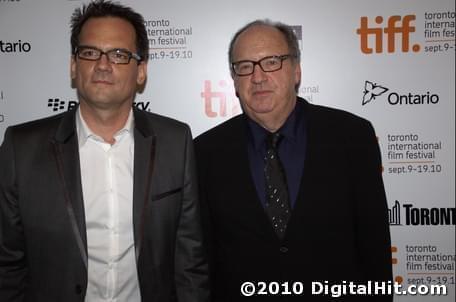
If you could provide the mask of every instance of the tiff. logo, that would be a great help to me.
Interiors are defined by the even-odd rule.
[[[392,53],[396,52],[396,37],[399,36],[401,44],[401,51],[405,53],[409,52],[410,48],[410,34],[415,32],[415,28],[412,24],[416,17],[415,15],[407,15],[403,17],[396,15],[388,17],[387,26],[382,26],[384,20],[382,16],[378,16],[374,19],[376,24],[381,26],[375,27],[375,26],[370,27],[368,17],[361,17],[360,21],[360,26],[356,32],[360,37],[360,45],[361,51],[365,54],[372,54],[375,48],[375,53],[384,53],[384,36],[386,36],[386,48],[388,53]],[[416,52],[420,51],[420,44],[414,44],[411,51]],[[370,42],[369,37],[373,37],[373,47]]]
[[[241,111],[239,103],[234,95],[224,90],[228,87],[226,81],[222,80],[218,83],[222,91],[215,91],[212,86],[212,82],[209,80],[204,80],[204,88],[200,95],[204,101],[205,115],[211,118],[214,118],[218,116],[222,117],[231,116],[237,115]],[[216,100],[218,100],[218,105],[217,107]]]

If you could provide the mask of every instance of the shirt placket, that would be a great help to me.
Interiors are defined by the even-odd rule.
[[[111,146],[106,152],[107,160],[107,173],[109,196],[108,200],[109,222],[109,250],[108,273],[108,284],[107,288],[108,296],[108,301],[115,301],[114,298],[116,295],[116,285],[117,281],[116,260],[119,248],[118,235],[118,206],[116,194],[116,184],[115,161],[115,147]]]

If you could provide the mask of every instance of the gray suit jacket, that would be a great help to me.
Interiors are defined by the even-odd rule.
[[[31,301],[36,302],[69,301],[84,301],[87,284],[87,250],[85,218],[74,110],[55,116],[8,128],[0,152],[0,301]],[[202,247],[199,210],[191,133],[187,125],[168,118],[134,109],[135,125],[133,216],[135,248],[141,296],[143,301],[157,301],[202,302],[208,300],[208,270]]]

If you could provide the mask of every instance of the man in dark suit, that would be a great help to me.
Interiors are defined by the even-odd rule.
[[[248,300],[269,301],[332,301],[344,284],[346,291],[337,301],[351,301],[356,298],[362,301],[391,301],[391,295],[350,295],[349,284],[361,286],[369,281],[387,281],[392,279],[392,268],[386,199],[381,174],[381,157],[373,128],[367,120],[343,111],[310,104],[296,94],[301,78],[299,45],[292,29],[284,24],[259,20],[248,24],[235,34],[230,44],[229,59],[236,92],[244,112],[199,136],[195,142],[204,222],[203,229],[208,232],[213,301],[241,301],[249,294]],[[243,282],[253,282],[242,287]]]
[[[131,109],[138,86],[144,85],[147,70],[148,42],[143,17],[129,8],[106,1],[97,1],[75,11],[72,18],[72,44],[71,75],[81,105],[74,111],[8,128],[0,152],[0,301],[66,302],[73,301],[122,301],[199,302],[208,301],[208,269],[201,241],[201,231],[192,138],[189,127],[181,122],[142,111]]]

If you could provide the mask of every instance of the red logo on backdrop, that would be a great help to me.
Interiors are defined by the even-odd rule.
[[[224,80],[217,81],[215,85],[209,80],[205,80],[203,90],[201,93],[204,103],[204,109],[206,116],[211,118],[220,117],[229,117],[234,116],[242,112],[237,98],[233,92],[229,91],[229,87],[228,83]]]

